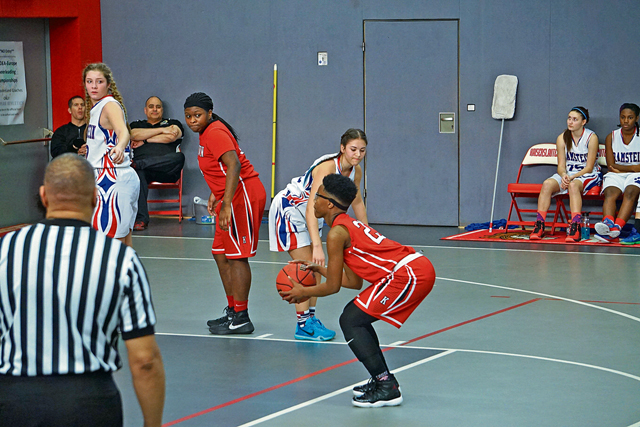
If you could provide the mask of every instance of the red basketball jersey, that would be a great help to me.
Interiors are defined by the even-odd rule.
[[[369,282],[374,283],[390,274],[401,260],[411,254],[415,253],[415,249],[400,244],[381,235],[372,228],[349,216],[345,213],[337,216],[334,220],[332,226],[341,225],[345,226],[350,234],[351,244],[349,248],[344,249],[344,262],[356,275]]]
[[[239,147],[237,142],[231,133],[221,121],[215,121],[209,125],[203,133],[199,136],[198,160],[199,167],[207,183],[216,199],[223,199],[225,188],[227,167],[221,160],[222,155],[229,151],[235,151],[241,164],[240,180],[244,180],[258,176],[252,165]]]

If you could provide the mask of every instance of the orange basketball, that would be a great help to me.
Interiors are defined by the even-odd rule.
[[[292,288],[290,280],[287,276],[291,277],[295,281],[305,286],[312,286],[316,284],[314,273],[310,270],[303,270],[300,268],[304,265],[297,263],[295,264],[288,264],[284,266],[278,274],[276,280],[276,287],[278,291],[288,291]],[[299,302],[307,301],[307,298]]]

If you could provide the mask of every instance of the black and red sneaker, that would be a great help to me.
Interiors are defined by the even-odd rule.
[[[353,397],[352,404],[357,407],[372,407],[397,406],[401,404],[403,400],[398,382],[392,374],[389,374],[389,377],[385,380],[377,380],[372,384],[367,386],[362,395]]]
[[[541,240],[544,235],[545,225],[544,221],[540,220],[537,220],[535,224],[533,232],[530,235],[529,240]]]
[[[569,233],[566,238],[566,242],[579,242],[581,239],[581,224],[577,222],[572,222],[571,224]]]

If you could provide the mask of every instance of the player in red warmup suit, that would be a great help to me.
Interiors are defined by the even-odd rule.
[[[310,269],[321,274],[327,280],[314,286],[304,287],[294,281],[292,291],[280,293],[287,302],[294,303],[305,297],[324,296],[339,292],[340,288],[362,289],[363,279],[372,283],[346,305],[340,319],[340,326],[351,349],[372,377],[366,385],[354,387],[353,405],[360,407],[396,406],[402,403],[402,397],[397,380],[389,371],[372,323],[380,319],[399,328],[409,316],[432,290],[435,279],[435,272],[431,263],[427,258],[410,247],[402,245],[383,236],[370,227],[348,216],[346,212],[357,193],[357,188],[351,180],[339,174],[330,174],[323,179],[323,185],[318,189],[314,202],[315,216],[322,219],[332,227],[327,236],[328,267],[297,259]]]

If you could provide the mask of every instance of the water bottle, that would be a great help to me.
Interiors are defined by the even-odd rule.
[[[589,217],[589,213],[587,212],[582,212],[581,219],[581,240],[589,240],[590,238]]]

